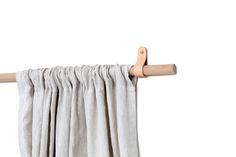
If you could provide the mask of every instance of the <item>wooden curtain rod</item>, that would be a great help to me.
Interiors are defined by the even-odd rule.
[[[176,74],[176,68],[175,64],[164,64],[162,65],[145,65],[143,68],[144,77],[145,76],[151,76],[168,75],[172,75]],[[16,73],[0,73],[0,83],[12,82],[16,82]],[[132,76],[137,76],[134,73],[134,67],[131,67],[129,71],[129,75]]]
[[[140,77],[147,76],[151,76],[168,75],[173,75],[177,73],[176,67],[175,64],[171,64],[155,65],[147,65],[147,48],[143,47],[140,47],[138,50],[138,58],[136,64],[129,69],[129,75],[132,76],[136,76]],[[0,83],[11,82],[16,82],[16,73],[0,73]]]

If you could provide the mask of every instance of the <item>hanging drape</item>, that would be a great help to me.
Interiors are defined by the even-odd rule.
[[[16,74],[19,93],[19,115],[18,130],[20,151],[22,157],[139,157],[137,130],[136,91],[137,77],[129,77],[128,72],[130,65],[96,65],[92,66],[84,65],[75,67],[56,67],[21,71]]]

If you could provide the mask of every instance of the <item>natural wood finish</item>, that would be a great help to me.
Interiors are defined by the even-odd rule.
[[[16,82],[16,73],[0,73],[0,82],[4,83],[9,82]]]
[[[147,65],[143,67],[144,76],[151,76],[166,75],[175,75],[177,73],[177,69],[175,65],[176,64],[164,64],[162,65]],[[129,74],[132,76],[134,76],[133,70],[133,66],[129,71]]]
[[[176,67],[175,64],[166,64],[162,65],[145,65],[143,68],[144,76],[150,76],[167,75],[173,75],[177,73]],[[16,82],[16,73],[0,73],[0,83],[15,82]],[[129,75],[134,76],[134,71],[133,65],[129,71]]]

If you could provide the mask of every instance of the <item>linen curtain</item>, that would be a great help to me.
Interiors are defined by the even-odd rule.
[[[18,129],[20,152],[22,157],[138,157],[139,153],[137,129],[137,116],[136,89],[137,77],[129,77],[128,70],[131,65],[95,65],[91,66],[85,65],[73,67],[59,67],[36,69],[31,69],[17,72],[16,76],[19,94],[19,102]]]

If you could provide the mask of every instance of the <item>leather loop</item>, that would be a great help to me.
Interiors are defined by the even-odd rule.
[[[147,65],[147,48],[143,47],[140,47],[138,50],[138,56],[136,64],[134,66],[133,72],[135,76],[143,77],[144,75],[143,70],[143,66],[146,65]]]

